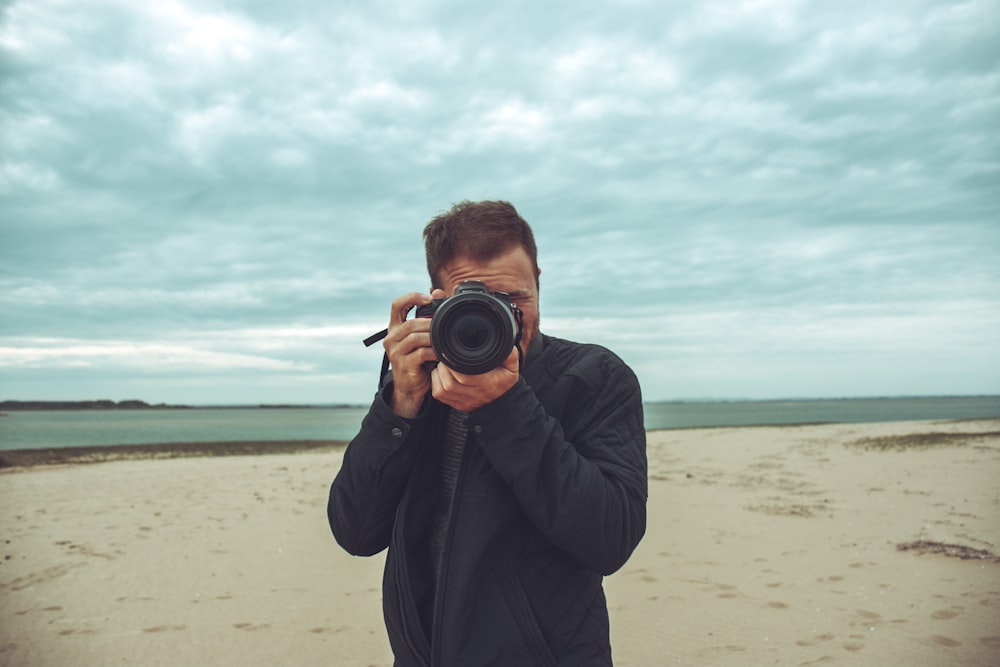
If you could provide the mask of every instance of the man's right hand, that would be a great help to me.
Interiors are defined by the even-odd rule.
[[[397,298],[393,301],[387,333],[383,345],[391,366],[393,375],[393,389],[389,404],[394,413],[405,418],[412,418],[418,415],[427,393],[431,390],[431,369],[438,360],[430,342],[431,318],[406,319],[411,309],[417,306],[431,303],[430,295],[414,292]]]

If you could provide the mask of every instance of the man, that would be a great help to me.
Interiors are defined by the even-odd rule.
[[[431,294],[412,293],[393,300],[384,347],[393,372],[378,392],[357,436],[349,445],[329,495],[328,517],[337,542],[353,555],[372,555],[388,547],[383,584],[384,616],[397,667],[449,667],[559,665],[579,667],[612,665],[607,608],[601,578],[622,567],[644,534],[647,485],[645,439],[640,388],[632,371],[607,349],[558,339],[539,333],[537,252],[531,229],[508,202],[464,202],[431,221],[424,230]],[[456,287],[468,279],[483,282],[491,292],[506,292],[523,313],[522,362],[516,348],[496,369],[480,375],[464,375],[439,362],[430,341],[430,318],[407,318],[408,310],[454,294]]]

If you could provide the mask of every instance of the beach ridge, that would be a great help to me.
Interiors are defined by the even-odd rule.
[[[116,461],[149,460],[185,458],[272,455],[330,451],[346,447],[347,442],[343,440],[258,440],[238,440],[230,441],[187,442],[33,448],[0,451],[0,469],[21,468],[49,465],[65,465],[102,463]]]

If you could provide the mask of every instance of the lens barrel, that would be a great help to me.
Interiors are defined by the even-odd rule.
[[[455,295],[442,301],[433,314],[431,329],[431,342],[439,360],[457,372],[473,375],[487,373],[503,363],[510,353],[517,339],[518,327],[511,305],[488,291],[482,283],[470,281],[459,286]]]

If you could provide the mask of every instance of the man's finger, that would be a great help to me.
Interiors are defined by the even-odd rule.
[[[431,299],[429,295],[417,292],[410,293],[399,297],[392,302],[390,317],[390,327],[399,325],[405,321],[410,310],[415,306],[430,303]]]

